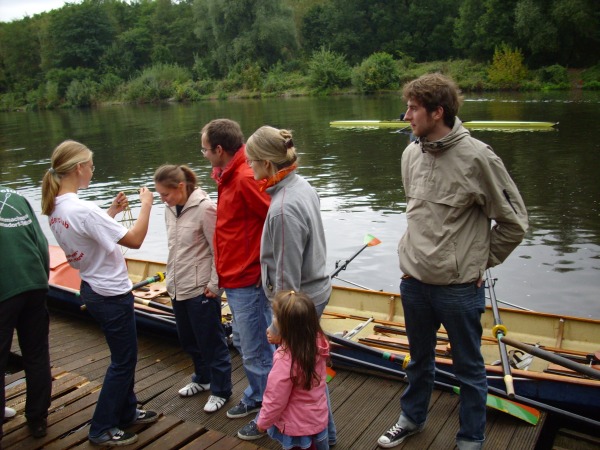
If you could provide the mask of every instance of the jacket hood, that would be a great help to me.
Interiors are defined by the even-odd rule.
[[[429,141],[425,138],[420,138],[418,141],[422,152],[436,153],[441,152],[456,144],[460,140],[470,135],[469,131],[464,127],[462,125],[462,121],[457,117],[455,117],[455,121],[451,131],[445,136],[443,138],[436,141]]]

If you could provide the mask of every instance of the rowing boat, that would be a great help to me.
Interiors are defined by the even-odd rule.
[[[466,121],[462,123],[466,128],[473,129],[506,130],[529,130],[548,131],[555,130],[559,123],[549,122],[527,121]],[[407,121],[393,120],[342,120],[329,122],[331,127],[346,128],[381,128],[410,129],[410,125]]]
[[[402,368],[393,361],[383,359],[362,351],[351,343],[363,344],[400,357],[409,353],[409,344],[405,335],[403,310],[399,294],[335,286],[331,298],[322,318],[322,327],[331,335],[341,337],[342,344],[334,342],[334,354],[341,356],[334,363],[359,368],[365,366],[398,371]],[[585,365],[600,374],[599,350],[600,346],[600,320],[526,311],[510,308],[500,308],[503,323],[512,339],[529,344]],[[579,413],[596,415],[600,404],[600,381],[540,358],[513,349],[511,352],[515,392],[520,396]],[[165,290],[164,281],[133,291],[136,298],[136,320],[139,328],[176,338],[176,329],[169,298]],[[70,267],[60,247],[50,246],[51,264],[49,303],[82,314],[78,292],[80,281],[78,271]],[[492,310],[488,307],[482,318],[483,331],[482,350],[486,364],[489,385],[497,389],[503,389],[503,376],[496,336],[492,332],[495,325]],[[126,258],[129,274],[133,283],[142,284],[156,273],[163,272],[167,266],[163,263]],[[442,328],[438,335],[436,366],[443,372],[452,372],[452,349]],[[230,313],[225,305],[223,309],[225,318]]]

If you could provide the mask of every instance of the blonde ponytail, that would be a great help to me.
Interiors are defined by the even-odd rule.
[[[53,152],[51,158],[51,167],[44,175],[42,182],[42,214],[49,215],[54,211],[56,197],[60,189],[61,181],[62,177],[74,170],[78,164],[88,162],[93,158],[93,153],[84,145],[78,142],[71,140],[66,140],[57,146]]]

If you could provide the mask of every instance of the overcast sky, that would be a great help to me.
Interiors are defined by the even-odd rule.
[[[21,19],[26,16],[32,16],[42,12],[60,8],[66,3],[78,3],[82,0],[71,0],[67,1],[61,0],[0,0],[0,21],[4,22],[8,22]]]

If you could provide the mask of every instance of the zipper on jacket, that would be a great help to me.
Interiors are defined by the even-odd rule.
[[[502,189],[504,190],[502,191],[506,199],[513,210],[517,215],[518,213],[511,200],[508,192],[506,189]]]

